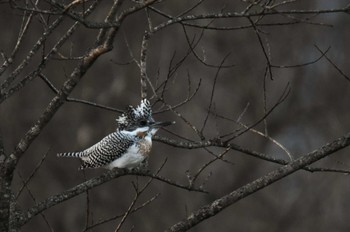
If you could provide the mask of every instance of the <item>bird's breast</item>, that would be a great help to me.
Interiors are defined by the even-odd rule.
[[[148,156],[151,150],[152,144],[153,143],[149,140],[147,139],[143,139],[137,142],[138,152],[144,156]]]

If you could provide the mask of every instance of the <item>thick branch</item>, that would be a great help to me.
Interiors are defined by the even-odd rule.
[[[1,175],[0,184],[3,185],[10,186],[13,176],[13,172],[19,159],[41,132],[47,124],[52,118],[65,101],[67,97],[73,90],[80,80],[91,66],[97,59],[101,55],[109,51],[112,48],[105,45],[106,46],[98,46],[90,50],[89,51],[79,65],[75,68],[70,77],[63,85],[61,89],[55,97],[51,101],[47,107],[39,118],[34,124],[27,132],[17,145],[14,151],[10,156],[6,157],[6,160],[2,163],[1,168]],[[8,194],[0,194],[0,211],[5,210],[7,213],[7,218],[9,217],[8,210],[8,206],[6,202],[9,202]],[[18,226],[17,222],[9,223]],[[4,221],[8,221],[5,218]]]
[[[0,196],[2,200],[0,202],[0,231],[7,231],[7,230],[9,226],[9,219],[8,221],[10,207],[11,187],[11,185],[12,175],[6,175],[4,174],[5,170],[4,164],[5,158],[5,154],[2,140],[2,136],[0,134]]]
[[[167,183],[176,187],[191,191],[205,192],[203,190],[194,188],[190,186],[182,185],[168,179],[155,174],[151,174],[146,171],[130,171],[126,169],[115,171],[109,171],[97,177],[91,179],[74,187],[59,194],[52,196],[45,200],[37,204],[22,215],[17,217],[17,223],[21,226],[25,224],[35,216],[44,211],[54,206],[72,198],[81,194],[88,190],[103,184],[111,180],[122,176],[129,175],[144,176],[153,178],[165,183]]]
[[[217,214],[226,208],[230,206],[240,200],[270,185],[286,176],[291,174],[298,170],[340,150],[350,145],[350,132],[342,137],[339,138],[334,141],[327,144],[317,150],[302,156],[298,159],[273,171],[262,177],[257,179],[254,181],[245,185],[234,191],[214,201],[210,204],[204,206],[194,212],[187,218],[177,223],[168,229],[167,231],[185,231],[193,227],[203,221]]]

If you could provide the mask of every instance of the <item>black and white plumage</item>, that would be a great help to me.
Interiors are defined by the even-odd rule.
[[[142,99],[140,105],[135,108],[133,106],[129,105],[125,113],[124,113],[116,119],[116,120],[118,124],[118,129],[121,130],[135,126],[138,126],[139,121],[147,121],[154,122],[154,120],[152,116],[152,112],[150,102],[146,99]]]
[[[79,169],[90,168],[96,168],[103,167],[108,169],[119,168],[133,168],[138,166],[141,162],[147,158],[152,146],[152,137],[157,131],[161,127],[173,124],[169,122],[155,122],[152,116],[151,106],[147,100],[142,100],[140,105],[135,108],[129,106],[128,110],[117,119],[119,127],[116,132],[110,134],[94,145],[80,152],[75,152],[59,153],[58,156],[63,157],[76,157],[81,159],[83,163]]]

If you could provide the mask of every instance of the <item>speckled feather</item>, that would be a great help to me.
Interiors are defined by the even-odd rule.
[[[84,162],[79,169],[90,168],[94,168],[103,167],[107,165],[113,161],[119,158],[135,143],[140,140],[140,138],[123,132],[124,131],[119,131],[112,133],[102,139],[102,140],[91,147],[83,151],[79,152],[75,152],[59,153],[58,156],[63,157],[75,157],[80,158]]]
[[[143,99],[140,104],[140,105],[135,108],[134,107],[130,105],[127,109],[125,113],[124,113],[116,119],[116,120],[118,124],[118,130],[122,130],[128,127],[133,124],[134,124],[141,119],[144,119],[150,121],[155,121],[152,117],[152,112],[150,103],[147,99]]]

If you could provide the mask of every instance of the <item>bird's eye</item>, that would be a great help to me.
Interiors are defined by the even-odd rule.
[[[145,126],[147,123],[147,121],[143,120],[139,122],[140,126]]]

